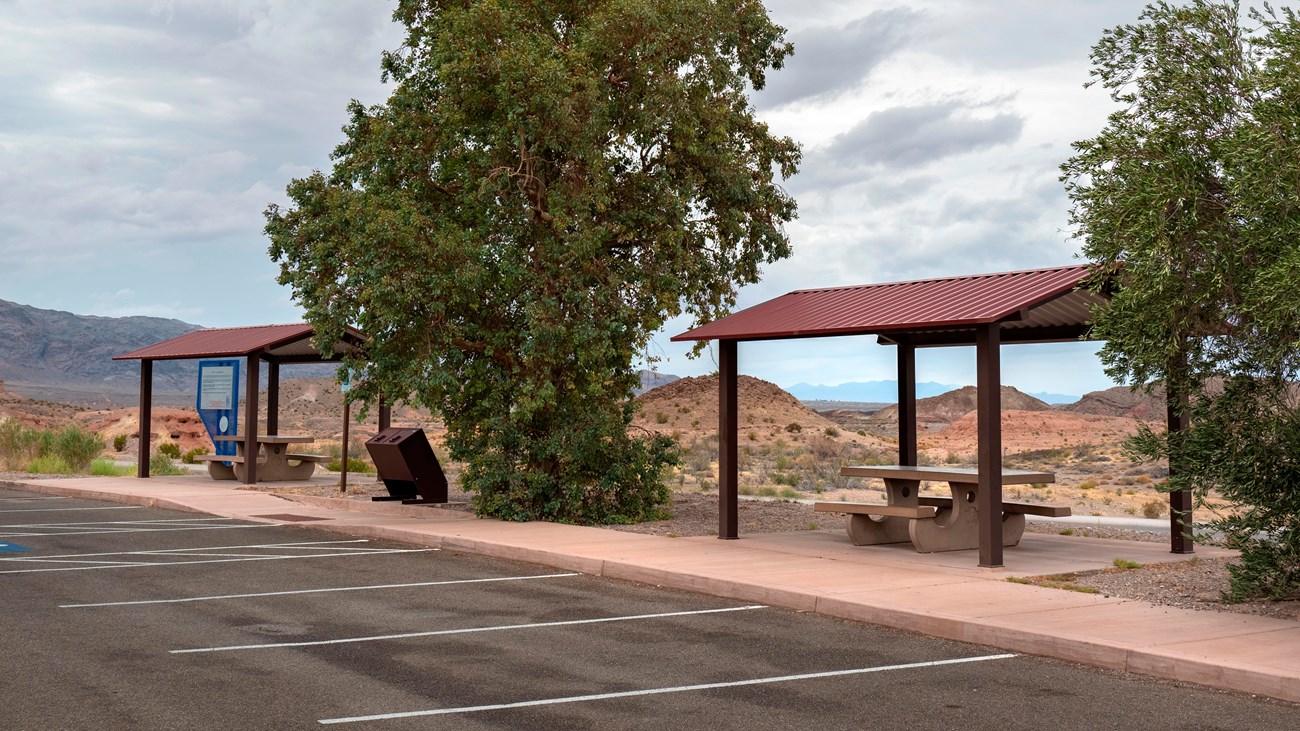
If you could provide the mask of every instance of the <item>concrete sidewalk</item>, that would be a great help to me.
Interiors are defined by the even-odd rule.
[[[922,555],[905,546],[852,547],[842,529],[744,536],[734,542],[708,537],[674,538],[547,523],[507,523],[440,508],[273,494],[239,489],[232,483],[217,483],[205,477],[56,479],[1,483],[38,492],[184,510],[264,522],[299,524],[346,534],[395,540],[546,565],[563,569],[790,608],[1026,653],[1300,702],[1300,622],[1238,614],[1182,610],[1127,600],[1012,583],[1006,578],[1108,568],[1117,557],[1145,564],[1190,559],[1169,553],[1163,544],[1027,534],[1019,546],[1005,550],[1006,569],[979,569],[974,551]],[[1197,555],[1209,558],[1231,553],[1199,546]]]

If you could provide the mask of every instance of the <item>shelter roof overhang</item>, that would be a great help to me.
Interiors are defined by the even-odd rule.
[[[1003,343],[1039,343],[1077,340],[1088,336],[1090,310],[1105,297],[1080,287],[1090,272],[1087,265],[1078,265],[956,277],[794,291],[675,336],[672,341],[705,340],[752,341],[876,334],[881,344],[907,343],[919,347],[975,344],[976,327],[999,322]]]
[[[300,363],[337,361],[363,344],[369,338],[361,331],[348,327],[342,339],[335,343],[331,354],[323,356],[312,343],[315,333],[314,326],[304,323],[202,329],[116,356],[112,360],[171,360],[222,357],[241,357],[256,355],[261,359],[279,363]]]

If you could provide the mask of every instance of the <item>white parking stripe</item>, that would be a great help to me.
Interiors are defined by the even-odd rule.
[[[9,570],[0,570],[0,574],[14,574],[67,571],[77,571],[134,567],[192,565],[214,563],[303,559],[308,559],[328,557],[348,557],[438,551],[435,547],[425,549],[384,549],[374,552],[359,552],[355,551],[304,555],[268,556],[249,558],[225,558],[205,560],[149,562],[125,562],[113,565],[105,565]]]
[[[153,528],[134,528],[126,527],[105,529],[90,531],[81,531],[71,530],[63,532],[14,532],[0,534],[0,538],[31,537],[53,537],[86,535],[125,534],[151,532],[184,532],[204,530],[243,529],[253,529],[283,527],[275,524],[241,524],[243,525],[191,526],[159,527]]]
[[[0,509],[0,513],[36,513],[86,511],[111,510],[133,510],[142,509],[143,506],[128,505],[130,506],[85,507],[69,508],[38,508],[16,509]]]
[[[0,528],[26,528],[59,527],[110,526],[115,525],[130,526],[164,524],[182,524],[227,521],[233,521],[239,519],[226,517],[201,517],[197,517],[174,519],[150,519],[134,520],[100,521],[40,523],[8,524],[0,524]],[[244,525],[263,525],[265,524],[248,522]]]
[[[307,547],[318,546],[332,546],[340,544],[347,544],[368,543],[370,539],[342,539],[331,541],[319,541],[274,543],[239,545],[228,545],[197,547],[182,547],[167,549],[160,549],[72,554],[60,554],[44,557],[48,558],[71,558],[105,556],[165,554],[181,551],[221,550],[236,549],[259,548],[291,548],[297,550],[303,550]],[[0,561],[17,561],[26,560],[23,556],[12,558],[0,558]]]
[[[475,579],[449,580],[412,583],[342,587],[224,595],[203,596],[172,599],[146,600],[59,605],[60,608],[81,608],[183,603],[205,601],[325,593],[423,587],[466,584],[501,582],[570,577],[582,575],[577,573],[561,573],[557,574],[532,575]]]
[[[597,618],[576,620],[440,630],[325,640],[198,648],[171,650],[170,654],[182,654],[315,646],[342,644],[461,634],[593,624],[700,615],[752,610],[767,608],[763,604],[738,607]]]
[[[688,692],[836,677],[943,666],[1016,658],[1017,654],[999,654],[944,660],[799,674],[671,687],[605,693],[476,706],[458,707],[325,719],[317,721],[323,725],[341,724],[406,718],[522,708],[539,706],[615,699],[673,693]]]
[[[369,539],[342,539],[333,541],[318,541],[199,547],[182,547],[165,549],[69,554],[22,556],[0,558],[0,563],[53,563],[110,564],[103,565],[12,570],[0,571],[0,574],[85,570],[142,566],[166,566],[243,561],[276,560],[333,556],[372,555],[383,553],[403,553],[436,551],[440,549],[389,549],[358,546],[352,544],[369,543]],[[328,550],[335,553],[313,553],[286,555],[271,555],[189,561],[140,561],[139,557],[166,557],[203,558],[220,555],[206,552],[228,551],[235,549],[273,549],[305,552]],[[116,563],[91,560],[105,557],[133,557]]]

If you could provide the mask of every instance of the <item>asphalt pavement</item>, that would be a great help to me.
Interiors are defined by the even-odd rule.
[[[365,729],[985,729],[1295,729],[1300,712],[1291,704],[1094,669],[808,613],[409,544],[283,525],[0,489],[1,728],[10,729],[293,729],[329,726]]]

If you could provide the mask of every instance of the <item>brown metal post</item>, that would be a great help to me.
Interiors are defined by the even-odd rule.
[[[918,461],[915,366],[915,347],[909,343],[901,342],[897,345],[898,373],[898,448],[900,465],[916,466]]]
[[[137,477],[142,478],[150,478],[150,456],[152,381],[152,360],[143,358],[140,362],[141,376],[139,399],[138,426],[139,435],[138,446]]]
[[[978,496],[977,500],[979,548],[979,566],[984,567],[999,567],[1003,565],[1002,524],[1002,469],[1000,375],[1000,324],[981,325],[977,331],[977,408]]]
[[[279,391],[280,380],[279,373],[279,362],[268,362],[267,422],[266,429],[267,434],[273,435],[279,433],[278,426]]]
[[[245,484],[255,484],[258,452],[257,434],[258,430],[259,372],[259,358],[257,354],[250,354],[247,358],[246,388],[245,392],[244,459]]]
[[[1192,537],[1193,525],[1193,497],[1190,491],[1175,491],[1169,493],[1170,507],[1171,554],[1194,554],[1194,545]],[[1167,389],[1167,427],[1169,436],[1185,430],[1189,427],[1189,418],[1186,412],[1188,400],[1186,396],[1175,396],[1172,389]],[[1179,473],[1180,467],[1171,456],[1169,467],[1169,473],[1171,477]]]
[[[378,409],[378,430],[382,431],[391,427],[391,407],[381,394]]]
[[[737,342],[733,340],[719,340],[719,539],[738,539],[738,440],[737,365]]]
[[[343,423],[341,468],[340,491],[346,493],[347,485],[350,439],[350,402],[345,391],[342,395],[344,404]]]

